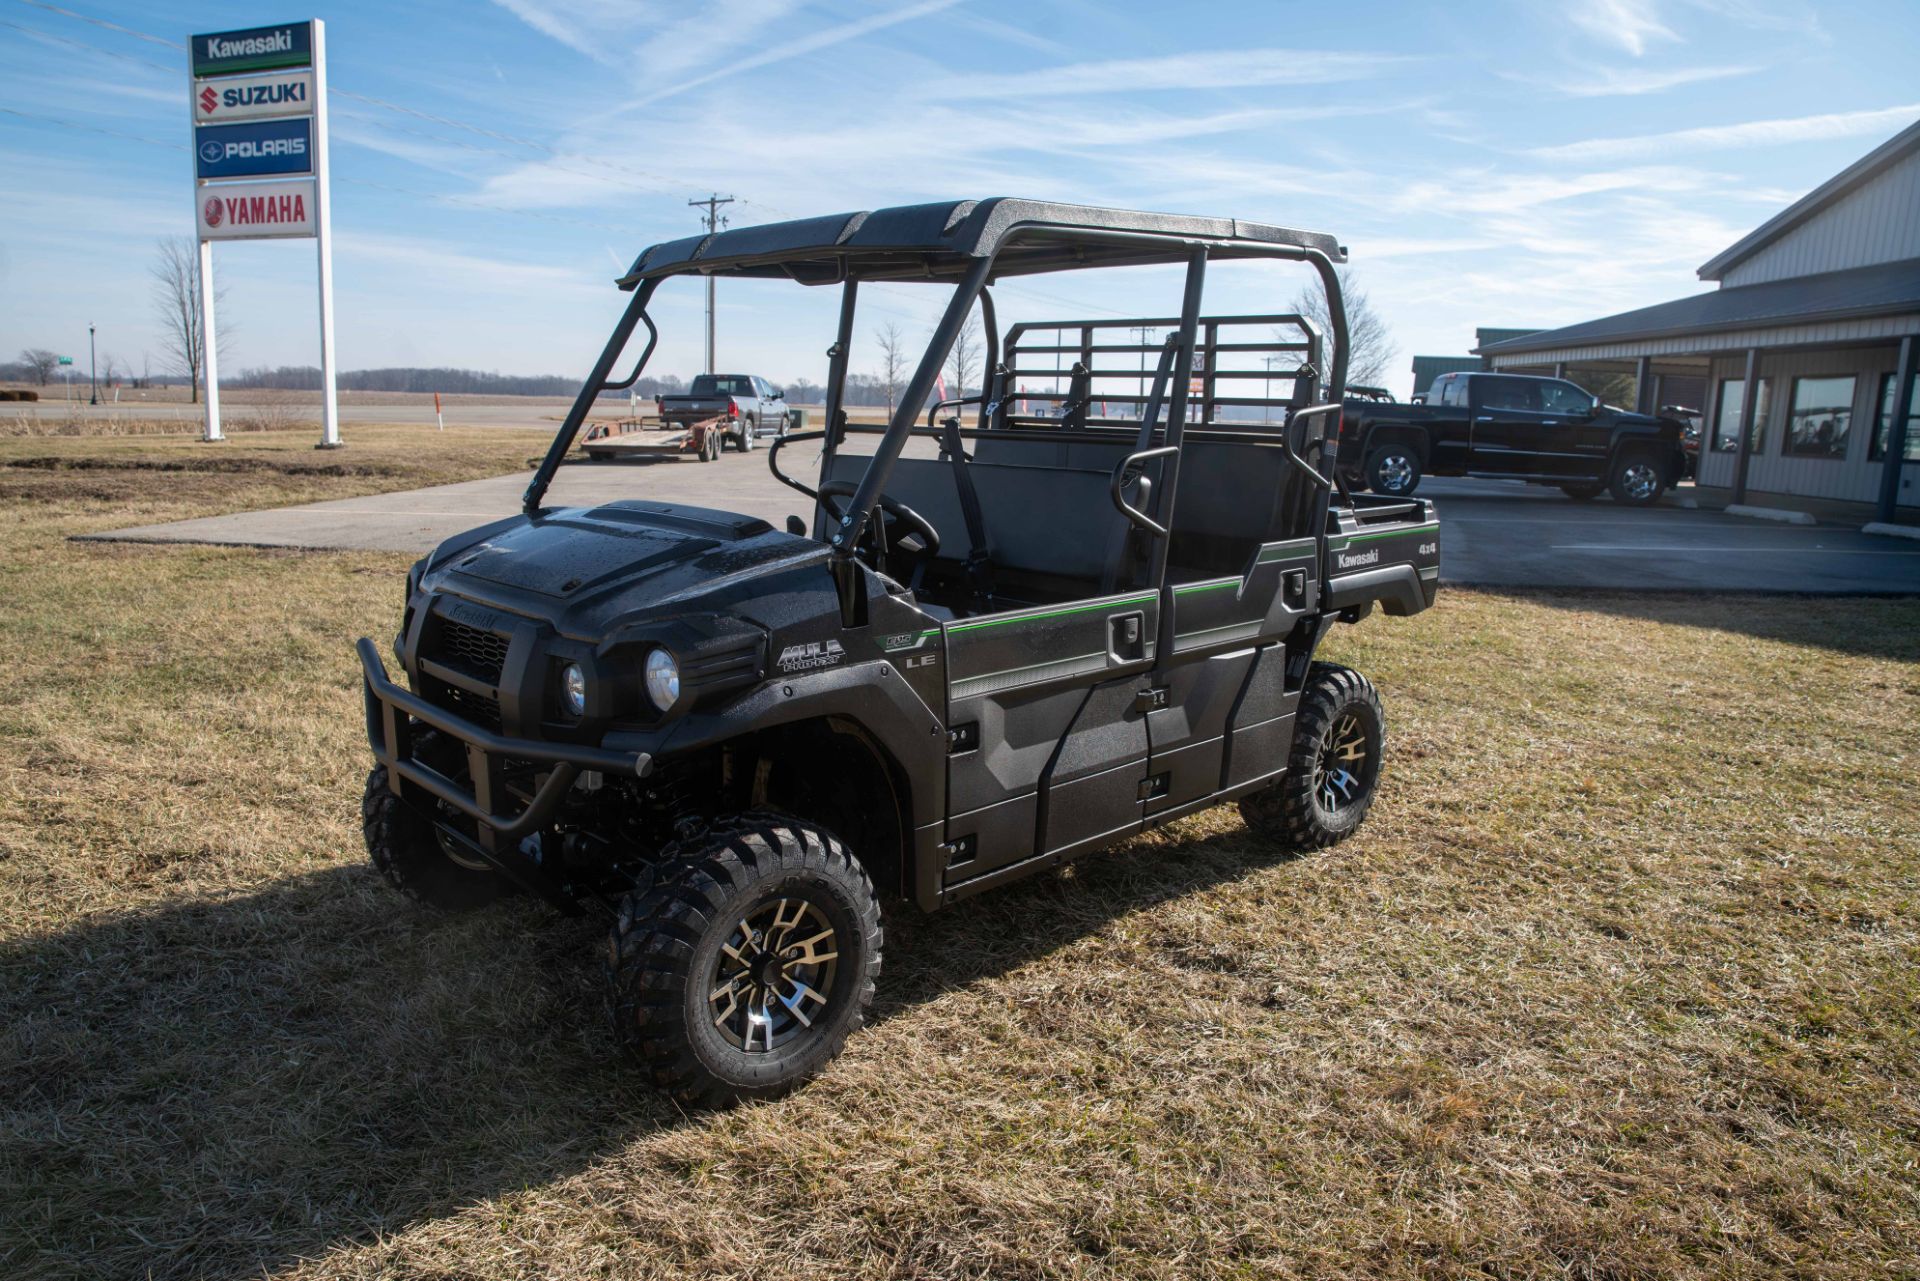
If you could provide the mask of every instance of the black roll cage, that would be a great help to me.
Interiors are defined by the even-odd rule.
[[[1150,581],[1162,581],[1173,508],[1205,274],[1209,258],[1274,258],[1308,263],[1319,275],[1325,292],[1332,339],[1332,367],[1323,383],[1317,369],[1303,368],[1309,394],[1289,414],[1281,435],[1289,460],[1313,482],[1320,495],[1314,528],[1323,531],[1335,483],[1308,463],[1294,442],[1295,428],[1318,416],[1339,415],[1349,358],[1344,304],[1333,256],[1312,244],[1164,231],[1097,228],[1065,221],[1032,220],[1017,223],[998,236],[985,253],[930,258],[924,279],[941,282],[961,271],[953,293],[904,391],[839,526],[829,538],[843,615],[851,620],[861,612],[852,558],[909,437],[920,433],[918,415],[975,303],[982,303],[990,334],[986,353],[996,367],[1001,354],[989,287],[1002,254],[1014,246],[1050,245],[1059,257],[1039,272],[1095,266],[1186,263],[1186,278],[1177,330],[1164,344],[1172,362],[1156,370],[1155,393],[1140,421],[1137,448],[1115,471],[1114,502],[1128,519],[1156,534]],[[634,293],[523,495],[523,511],[533,516],[599,395],[637,382],[658,344],[658,330],[645,309],[661,281],[674,276],[724,274],[728,265],[689,257],[668,263],[655,273],[626,277]],[[792,260],[795,281],[802,265],[815,271],[823,257],[837,260],[838,272],[805,283],[840,283],[842,298],[836,337],[829,356],[822,476],[847,431],[873,432],[840,421],[863,252],[852,247],[807,246],[745,260],[757,276]],[[1156,457],[1167,459],[1152,517],[1129,506],[1119,493],[1126,468]],[[644,324],[650,336],[630,375],[618,382],[610,378],[635,329]],[[981,402],[980,416],[967,437],[987,429],[996,369],[988,369],[987,389],[958,403]],[[888,257],[872,278],[901,281],[896,257]],[[1079,247],[1099,247],[1107,256],[1080,261],[1074,256]],[[1168,406],[1164,426],[1156,420],[1162,389]],[[777,477],[802,492],[819,496],[773,468]],[[778,457],[778,446],[769,452],[770,467]],[[1056,441],[1057,432],[1032,433]],[[1029,325],[1008,333],[1010,342]]]

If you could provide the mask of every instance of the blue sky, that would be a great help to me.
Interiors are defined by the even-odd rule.
[[[315,15],[327,21],[332,90],[338,340],[342,368],[408,364],[581,374],[621,304],[609,281],[643,246],[698,229],[690,196],[733,193],[735,223],[930,200],[1003,194],[1240,217],[1335,232],[1400,348],[1389,383],[1404,392],[1410,355],[1466,351],[1475,325],[1558,325],[1697,291],[1700,262],[1920,114],[1920,4],[1907,0],[1837,5],[1791,0],[1464,0],[1460,3],[1096,3],[1091,0],[675,0],[519,0],[320,4],[309,10],[232,3],[0,0],[0,354],[33,344],[84,353],[87,321],[125,361],[157,350],[146,273],[155,237],[192,232],[184,44],[187,34]],[[216,254],[237,329],[227,368],[316,361],[312,242],[222,243]],[[783,380],[823,377],[832,301],[815,291],[756,283],[722,285],[721,363]],[[1164,313],[1178,301],[1171,275],[1147,271],[1009,285],[1001,309],[1017,319]],[[1280,310],[1302,278],[1275,264],[1235,264],[1210,282],[1209,310]],[[663,304],[658,372],[692,373],[700,360],[699,288],[686,281]],[[918,336],[938,309],[930,291],[898,286],[872,296],[854,368],[871,365],[871,328],[891,320]]]

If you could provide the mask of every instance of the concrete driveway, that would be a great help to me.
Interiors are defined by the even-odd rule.
[[[1442,519],[1442,581],[1465,585],[1643,590],[1920,594],[1920,543],[1864,534],[1849,526],[1787,526],[1663,504],[1651,509],[1624,509],[1606,499],[1580,504],[1555,491],[1511,482],[1428,479],[1419,492],[1435,500]],[[134,528],[89,537],[106,540],[424,552],[454,533],[516,512],[528,473],[447,486]],[[771,477],[763,450],[747,455],[729,453],[709,464],[678,460],[570,464],[562,469],[549,497],[551,503],[589,505],[626,498],[688,503],[754,514],[779,526],[789,513],[806,514],[807,500]],[[810,442],[784,452],[783,465],[810,479],[819,445]]]

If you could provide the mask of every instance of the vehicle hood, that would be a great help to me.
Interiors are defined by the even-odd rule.
[[[435,553],[426,570],[428,585],[524,614],[550,619],[564,631],[597,632],[613,621],[655,612],[670,613],[753,594],[767,576],[809,568],[822,577],[828,550],[817,542],[778,531],[759,518],[685,505],[624,500],[593,508],[561,508],[509,519],[449,540]]]

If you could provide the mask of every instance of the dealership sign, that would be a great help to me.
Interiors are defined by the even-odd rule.
[[[197,177],[202,180],[273,175],[307,174],[313,171],[313,131],[311,118],[300,117],[227,125],[209,125],[196,127],[194,145]]]
[[[203,186],[199,192],[198,232],[203,240],[303,237],[315,235],[315,179],[303,179],[234,183]]]
[[[221,440],[215,316],[218,293],[213,281],[215,241],[312,238],[316,247],[322,404],[321,448],[339,446],[334,364],[325,23],[313,20],[191,36],[189,88],[201,330],[206,340],[200,344],[208,440]]]
[[[302,22],[236,31],[195,35],[191,39],[192,76],[201,77],[313,65],[313,42],[312,23]]]
[[[311,114],[313,105],[313,74],[309,69],[238,77],[201,83],[193,95],[194,119],[196,124],[222,123],[269,117]]]

